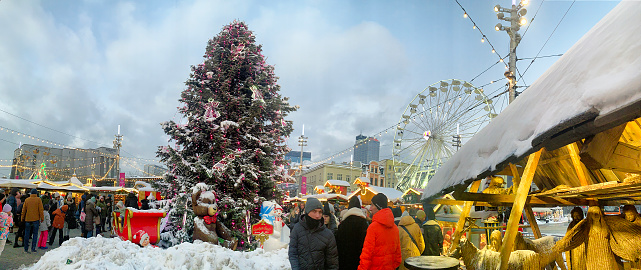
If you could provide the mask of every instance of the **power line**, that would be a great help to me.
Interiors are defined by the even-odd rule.
[[[572,7],[576,0],[574,0],[566,11],[565,13],[556,26],[550,35],[541,48],[537,54],[527,67],[525,71],[522,73],[524,74],[527,72],[533,63],[537,58],[543,49],[549,41],[559,26],[560,24],[564,19]]]
[[[522,60],[537,59],[542,58],[555,57],[559,57],[564,55],[562,54],[555,54],[553,55],[539,56],[535,57],[523,58],[517,58],[517,61]]]

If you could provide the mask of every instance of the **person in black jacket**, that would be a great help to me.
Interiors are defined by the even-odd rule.
[[[323,211],[323,207],[319,200],[315,198],[308,198],[305,208],[305,213],[296,224],[290,235],[290,243],[288,253],[292,270],[309,269],[338,269],[339,265],[335,238],[331,231],[324,226],[322,217]]]
[[[131,207],[137,209],[139,209],[138,202],[138,200],[135,195],[134,192],[130,192],[127,196],[125,200],[125,207]]]
[[[350,199],[348,210],[343,214],[341,222],[336,232],[336,238],[339,260],[339,269],[357,269],[360,262],[360,257],[369,224],[368,223],[365,214],[361,208],[361,203],[359,197],[354,196]]]
[[[423,231],[423,235],[425,246],[425,248],[422,254],[424,256],[440,256],[443,251],[443,237],[442,230],[440,226],[435,219],[435,214],[433,210],[433,205],[424,204],[424,209],[426,216],[427,221],[422,225]]]
[[[323,218],[324,224],[332,233],[333,234],[336,232],[337,228],[337,223],[336,218],[332,212],[333,208],[330,204],[326,202],[323,206]]]

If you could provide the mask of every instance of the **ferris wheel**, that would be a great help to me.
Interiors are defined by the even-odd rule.
[[[492,119],[497,116],[495,112],[492,99],[487,98],[482,88],[476,88],[469,82],[453,79],[439,81],[429,86],[415,96],[404,111],[396,128],[393,144],[393,157],[394,171],[397,182],[396,189],[403,190],[410,188],[424,188],[429,180],[443,163],[457,151],[460,146],[468,140]]]

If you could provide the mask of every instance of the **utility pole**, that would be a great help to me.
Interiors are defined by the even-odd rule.
[[[304,124],[303,126],[302,133],[300,137],[298,139],[298,144],[301,148],[300,152],[299,173],[299,190],[302,194],[302,181],[303,157],[303,152],[304,146],[307,146],[307,141],[308,137],[305,137],[304,134]]]
[[[508,70],[503,75],[508,79],[509,93],[509,102],[511,103],[516,97],[516,49],[521,40],[521,35],[517,32],[520,30],[520,26],[527,24],[527,19],[523,16],[527,14],[527,10],[523,7],[528,4],[528,0],[521,0],[517,5],[515,0],[513,0],[511,9],[503,8],[498,4],[494,7],[494,11],[497,12],[497,19],[510,22],[510,26],[506,27],[499,23],[495,26],[495,31],[506,31],[510,38],[510,45],[508,66]],[[509,13],[510,17],[505,17],[505,13]]]
[[[120,155],[120,149],[122,145],[123,136],[120,133],[120,125],[118,125],[118,132],[113,142],[115,148],[117,152],[116,155],[116,175],[115,179],[114,186],[118,186],[119,179],[120,175],[120,169],[119,165]]]

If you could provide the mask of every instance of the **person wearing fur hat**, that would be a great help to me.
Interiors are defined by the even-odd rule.
[[[394,221],[394,216],[391,209],[388,206],[388,201],[387,196],[382,193],[379,193],[371,198],[370,212],[373,214],[372,221],[368,228],[360,258],[359,270],[372,269],[396,269],[402,262],[401,248],[400,243],[399,230]]]
[[[290,241],[288,253],[292,270],[311,269],[338,269],[339,265],[337,248],[335,238],[331,231],[324,226],[322,217],[323,215],[323,206],[317,198],[308,198],[304,209],[304,213],[294,227],[290,235]]]
[[[9,232],[9,227],[10,229],[13,225],[13,220],[12,209],[11,205],[7,204],[5,204],[2,209],[2,212],[0,212],[0,255],[1,255],[7,240]]]
[[[339,260],[339,269],[351,269],[356,270],[360,262],[360,257],[367,232],[368,224],[366,217],[361,208],[360,198],[354,196],[350,199],[348,208],[342,216],[343,221],[340,224],[336,232],[336,238]]]

